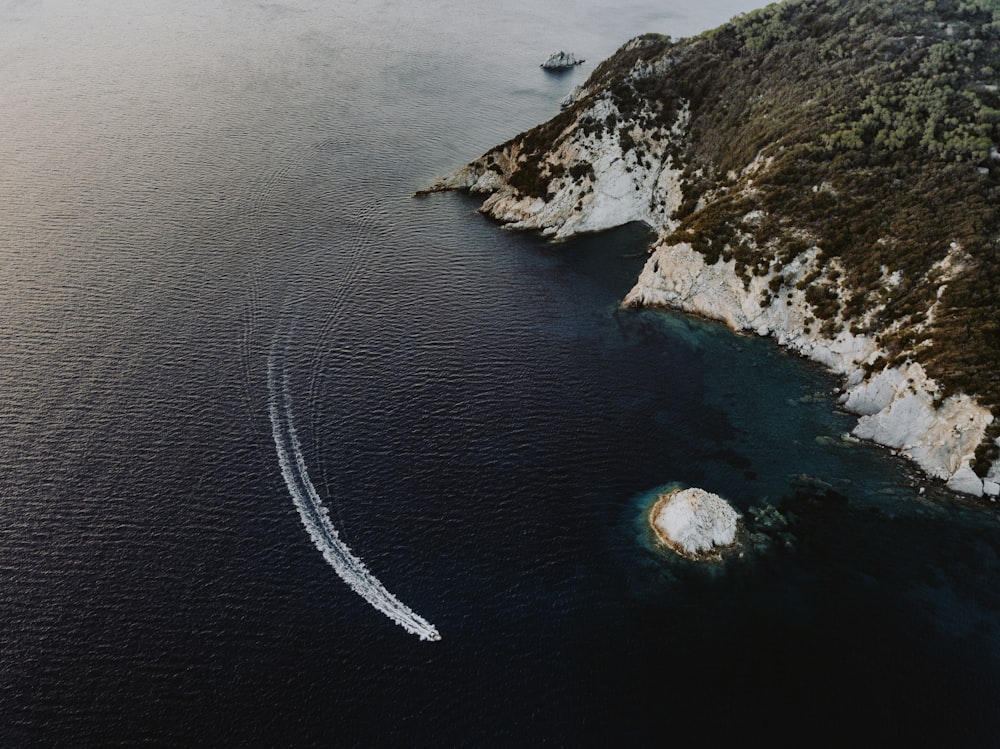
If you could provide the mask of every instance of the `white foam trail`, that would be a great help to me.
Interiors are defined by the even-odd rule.
[[[297,435],[293,425],[287,373],[283,372],[283,381],[280,389],[273,351],[268,361],[269,412],[278,459],[285,482],[304,525],[316,547],[341,578],[358,594],[371,605],[408,631],[424,640],[441,640],[436,627],[421,617],[390,593],[341,539],[310,479]]]

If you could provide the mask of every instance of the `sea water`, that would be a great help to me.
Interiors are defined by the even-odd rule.
[[[622,42],[640,32],[692,35],[754,5],[748,2],[678,3],[234,2],[70,3],[0,3],[0,259],[0,612],[0,737],[5,745],[207,744],[392,745],[578,744],[750,736],[914,739],[987,744],[998,727],[1000,542],[993,508],[948,495],[883,450],[842,439],[854,422],[837,408],[832,376],[763,342],[687,316],[618,308],[641,266],[650,234],[637,225],[560,244],[498,229],[463,195],[412,196],[435,178],[558,111],[558,101]],[[725,564],[703,567],[669,556],[643,533],[643,514],[660,487],[698,485],[729,498],[759,536]],[[545,74],[537,64],[561,47],[588,61],[565,75]],[[754,527],[759,508],[776,508],[785,525]]]

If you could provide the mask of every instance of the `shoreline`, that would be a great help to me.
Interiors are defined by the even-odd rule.
[[[619,187],[623,177],[617,168],[601,170],[626,159],[618,142],[603,142],[585,134],[580,147],[596,158],[597,171],[581,180],[563,179],[557,192],[546,199],[519,197],[504,173],[515,155],[502,148],[500,155],[486,155],[458,169],[414,196],[419,198],[435,192],[454,191],[485,198],[479,210],[505,229],[535,231],[555,242],[639,220],[659,235],[650,243],[647,262],[621,304],[622,308],[669,309],[724,323],[733,332],[773,339],[780,346],[821,365],[841,380],[840,406],[858,418],[850,435],[888,449],[909,460],[932,481],[941,481],[950,491],[996,501],[1000,494],[1000,461],[995,462],[985,477],[978,476],[970,466],[994,416],[969,395],[957,394],[940,399],[941,387],[912,359],[876,372],[875,365],[886,355],[873,336],[843,331],[834,339],[824,337],[812,317],[805,290],[797,287],[819,267],[818,250],[815,246],[781,270],[756,276],[746,285],[736,272],[734,261],[719,260],[711,265],[688,244],[666,244],[672,225],[670,215],[676,206],[679,172],[669,163],[635,164],[625,180],[632,185],[623,198],[600,185]],[[772,284],[779,284],[775,295],[787,298],[786,304],[763,306],[760,301]],[[667,198],[657,207],[652,206],[647,191]],[[667,131],[671,139],[683,139],[683,126]],[[498,169],[489,167],[486,162],[504,164]]]
[[[732,260],[707,265],[702,255],[686,244],[654,243],[648,260],[634,286],[622,302],[622,307],[673,310],[724,323],[731,332],[771,339],[782,348],[817,363],[841,380],[839,403],[844,410],[858,418],[850,434],[857,439],[879,445],[912,462],[931,480],[943,481],[949,490],[994,500],[1000,493],[998,465],[983,479],[970,469],[975,450],[993,416],[971,397],[960,393],[939,400],[940,386],[913,360],[877,371],[865,371],[886,354],[873,337],[844,331],[831,340],[809,326],[810,313],[805,292],[795,285],[815,269],[815,255],[791,266],[784,276],[769,274],[756,277],[746,286],[737,275]],[[788,298],[786,305],[763,307],[759,301],[761,293],[776,277],[781,279],[780,294]]]

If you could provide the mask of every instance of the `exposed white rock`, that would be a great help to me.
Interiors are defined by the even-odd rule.
[[[984,492],[984,483],[966,463],[952,475],[947,482],[948,488],[958,492],[970,494],[977,496],[982,496]]]
[[[560,108],[565,109],[571,106],[584,97],[590,91],[582,84],[581,84],[574,87],[560,102]]]
[[[635,146],[623,150],[620,129],[604,128],[589,133],[577,123],[570,127],[545,161],[550,166],[568,170],[578,165],[588,169],[588,176],[576,179],[569,173],[552,180],[546,198],[522,195],[505,180],[524,156],[518,142],[461,168],[439,181],[432,190],[457,189],[489,194],[481,209],[512,229],[540,230],[544,235],[560,239],[576,234],[603,230],[634,221],[644,222],[655,229],[664,226],[682,201],[681,180],[682,171],[665,152],[672,141],[682,138],[688,123],[688,110],[684,107],[670,129],[656,128],[647,131],[635,127],[627,132]],[[621,116],[607,97],[591,103],[586,115],[594,123]]]
[[[966,395],[952,396],[936,406],[934,398],[938,388],[926,375],[920,364],[910,363],[901,367],[885,370],[877,377],[886,377],[895,383],[892,397],[885,406],[876,412],[863,415],[853,431],[856,436],[899,450],[902,455],[911,459],[932,476],[945,479],[955,476],[971,460],[994,416]],[[866,387],[867,383],[861,383],[850,392],[854,395]],[[982,494],[981,480],[979,489],[968,493]]]
[[[983,481],[983,490],[986,495],[994,498],[1000,496],[1000,483],[992,481],[987,479]]]
[[[733,544],[736,538],[740,516],[722,497],[699,488],[690,488],[669,492],[659,497],[650,514],[650,522],[658,537],[677,552],[692,558],[718,557],[718,551]]]
[[[560,51],[551,54],[541,65],[542,68],[549,70],[558,70],[567,69],[577,65],[582,64],[585,60],[579,59],[571,52]]]
[[[842,331],[835,339],[827,339],[820,334],[804,292],[796,287],[796,283],[812,271],[816,261],[816,250],[811,250],[788,264],[781,272],[783,280],[775,302],[765,306],[763,299],[775,274],[756,276],[746,283],[737,275],[735,260],[721,260],[707,266],[703,255],[686,243],[672,244],[661,242],[656,247],[632,289],[622,303],[626,306],[645,306],[674,308],[724,321],[731,329],[776,337],[779,343],[821,363],[844,375],[853,373],[860,363],[874,357],[878,347],[870,337]]]

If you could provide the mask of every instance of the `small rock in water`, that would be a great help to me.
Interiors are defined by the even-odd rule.
[[[740,516],[726,501],[719,496],[698,488],[670,491],[659,497],[650,514],[650,522],[659,539],[679,553],[692,559],[719,558],[719,550],[731,546],[735,542]]]
[[[570,68],[576,65],[582,64],[585,60],[576,58],[572,52],[559,51],[550,55],[541,65],[542,68],[548,70],[561,70]]]
[[[777,508],[771,505],[752,506],[749,511],[758,527],[762,529],[781,529],[787,527],[788,521]]]

